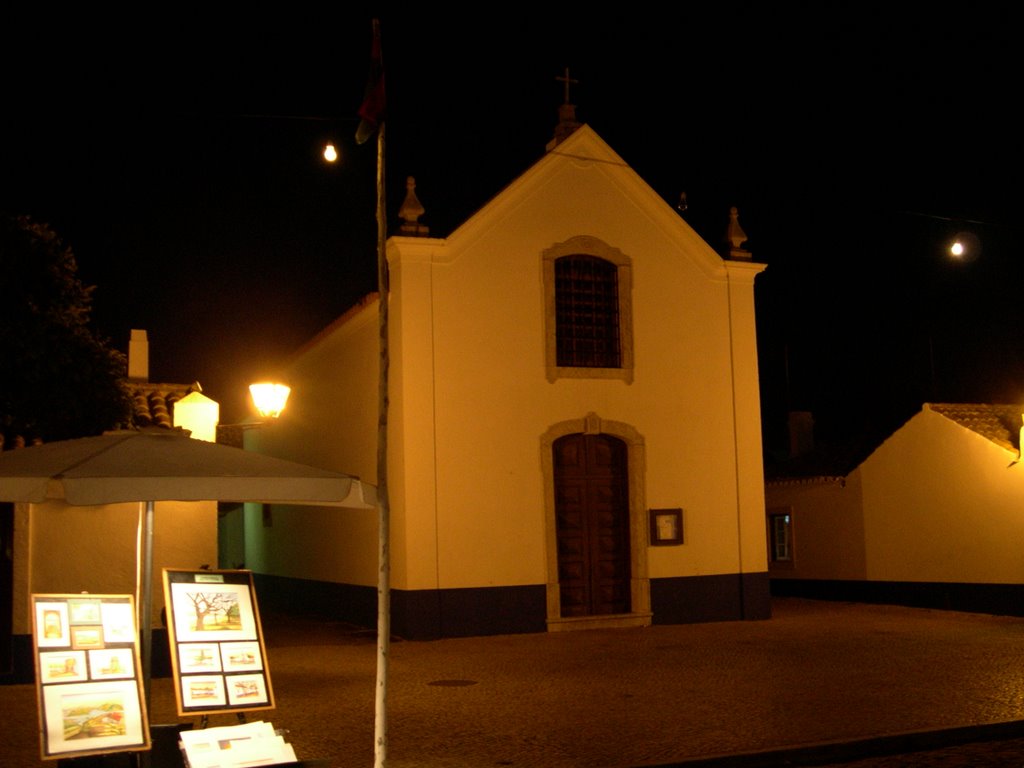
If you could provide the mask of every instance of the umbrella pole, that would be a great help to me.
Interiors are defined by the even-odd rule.
[[[145,702],[148,714],[150,702],[152,653],[152,577],[153,539],[154,503],[148,500],[145,504],[145,517],[143,546],[142,583],[142,605],[140,621],[141,635],[141,649]]]

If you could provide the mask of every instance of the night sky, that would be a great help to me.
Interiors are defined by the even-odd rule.
[[[386,166],[389,228],[396,228],[407,176],[414,176],[431,235],[444,237],[543,155],[564,93],[556,77],[569,67],[577,113],[673,206],[684,190],[690,207],[682,215],[709,243],[720,245],[730,206],[737,206],[755,260],[769,264],[756,283],[764,416],[769,443],[775,442],[787,408],[813,410],[821,437],[841,439],[869,429],[889,431],[925,401],[1024,402],[1023,261],[1020,248],[1019,47],[1007,11],[898,12],[858,5],[855,12],[770,6],[755,10],[571,18],[518,10],[513,17],[434,14],[380,16],[388,98]],[[0,163],[1,207],[48,222],[75,251],[83,281],[96,286],[93,319],[97,331],[125,350],[131,327],[149,331],[151,381],[200,382],[230,423],[247,415],[244,385],[274,367],[376,285],[375,142],[355,146],[356,115],[369,69],[370,16],[284,12],[236,20],[184,17],[87,35],[24,18],[12,19],[2,52],[8,98]],[[982,247],[977,259],[956,263],[943,256],[944,243],[955,231],[971,231]],[[318,156],[319,143],[329,135],[341,146],[343,162],[327,167]]]

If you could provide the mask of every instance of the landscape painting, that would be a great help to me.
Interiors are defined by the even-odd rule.
[[[171,598],[175,636],[178,642],[245,640],[254,640],[258,637],[248,585],[228,584],[192,584],[176,582],[171,584]]]
[[[44,712],[46,728],[45,753],[52,754],[85,751],[102,751],[145,744],[142,712],[137,685],[134,681],[99,683],[77,683],[49,686],[44,689]]]

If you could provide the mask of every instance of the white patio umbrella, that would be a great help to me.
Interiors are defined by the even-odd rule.
[[[158,501],[232,501],[368,508],[376,506],[376,489],[353,476],[266,456],[232,447],[189,438],[183,430],[154,429],[113,431],[100,436],[62,441],[0,452],[0,501],[37,503],[56,498],[76,507],[126,502],[145,503],[145,513],[141,595],[141,625],[145,694],[149,697],[151,666],[152,547],[154,504]]]

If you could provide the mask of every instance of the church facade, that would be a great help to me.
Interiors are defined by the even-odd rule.
[[[551,143],[542,158],[446,238],[429,237],[409,217],[407,233],[389,237],[387,468],[391,625],[396,636],[423,638],[770,617],[753,282],[765,265],[754,262],[737,235],[724,257],[714,250],[586,124]],[[380,355],[379,297],[373,294],[297,351],[286,371],[294,393],[286,416],[260,436],[268,453],[357,475],[376,485]],[[262,601],[305,607],[349,622],[373,623],[377,609],[378,529],[375,511],[269,507],[245,510],[245,565],[254,571]]]

